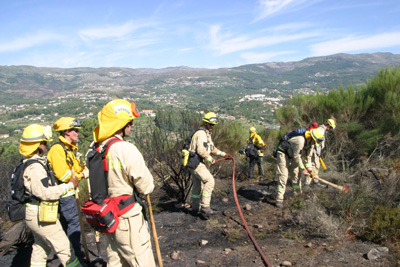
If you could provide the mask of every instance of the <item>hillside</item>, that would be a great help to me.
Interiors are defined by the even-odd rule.
[[[390,66],[400,65],[400,56],[389,53],[377,53],[373,54],[360,54],[356,55],[340,54],[323,57],[308,58],[297,62],[275,62],[260,64],[244,65],[236,68],[214,69],[198,69],[186,67],[173,67],[161,69],[97,68],[73,68],[69,69],[53,68],[40,68],[29,66],[0,66],[0,91],[1,103],[11,99],[37,97],[51,97],[74,92],[103,91],[116,93],[152,91],[159,94],[168,93],[184,93],[189,98],[194,95],[201,95],[208,96],[207,91],[216,91],[212,96],[222,99],[227,95],[234,96],[278,90],[285,95],[304,90],[315,90],[319,88],[323,90],[337,88],[341,83],[345,86],[351,84],[356,85],[368,79],[380,69]]]

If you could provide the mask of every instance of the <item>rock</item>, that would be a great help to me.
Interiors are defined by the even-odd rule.
[[[233,250],[229,248],[225,248],[224,251],[226,255],[230,253],[230,252]]]
[[[196,264],[201,265],[206,265],[206,262],[201,260],[197,260],[196,263]]]
[[[250,204],[245,204],[245,205],[244,209],[248,211],[250,211],[252,207],[251,206]]]
[[[288,261],[285,261],[281,263],[281,266],[292,266],[292,263]]]
[[[310,242],[304,247],[312,248],[313,244]]]
[[[254,228],[258,229],[262,229],[263,227],[263,225],[257,224],[256,225],[255,223]]]
[[[171,258],[171,259],[176,260],[180,259],[179,258],[179,251],[174,251],[173,253],[172,251]]]
[[[200,242],[200,246],[204,246],[208,244],[208,241],[206,240],[201,240]]]
[[[334,247],[332,246],[330,246],[326,248],[325,249],[330,252],[334,250]]]
[[[229,199],[225,197],[223,199],[222,197],[222,202],[227,203],[229,202]]]
[[[378,248],[374,248],[370,250],[367,254],[367,258],[370,260],[374,260],[377,259],[382,256],[388,253],[389,251],[390,250],[386,247],[380,247]]]

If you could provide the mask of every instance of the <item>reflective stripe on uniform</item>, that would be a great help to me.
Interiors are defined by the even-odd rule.
[[[202,195],[207,197],[211,197],[212,193],[205,192],[203,191]]]
[[[201,195],[196,195],[192,194],[191,197],[196,199],[200,199],[201,197]]]
[[[31,262],[30,265],[32,267],[46,267],[47,262],[46,261],[42,262],[38,263],[40,262]]]
[[[301,186],[299,185],[293,185],[292,188],[295,189],[301,189]]]
[[[32,204],[30,203],[26,203],[26,208],[29,210],[39,210],[39,205]]]
[[[69,192],[63,195],[63,196],[60,197],[63,198],[75,195],[75,189],[71,189],[73,190],[67,191]]]
[[[116,161],[110,159],[108,155],[107,156],[107,161],[109,168],[110,169],[119,170],[123,170],[122,165],[120,160],[116,160]]]
[[[72,173],[71,170],[68,170],[59,180],[62,182],[64,182],[71,174]]]
[[[72,262],[66,265],[67,267],[71,267],[78,266],[80,264],[78,260],[78,258],[74,258],[76,259]]]
[[[279,192],[285,192],[285,189],[284,188],[280,188],[278,185],[277,190]]]

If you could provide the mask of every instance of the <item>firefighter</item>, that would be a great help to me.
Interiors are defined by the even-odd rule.
[[[124,137],[129,136],[133,128],[133,120],[140,115],[135,104],[121,99],[117,99],[106,104],[98,114],[98,121],[99,125],[93,131],[94,142],[99,143],[100,150],[106,144],[108,140],[115,137],[122,140],[113,144],[108,150],[107,161],[109,168],[107,181],[108,183],[108,197],[116,197],[124,195],[132,195],[134,191],[144,195],[150,194],[154,188],[153,177],[146,165],[143,157],[141,153],[134,144],[124,141]],[[127,212],[119,217],[119,224],[115,232],[110,234],[105,234],[107,241],[108,266],[142,266],[151,267],[156,266],[153,254],[148,225],[142,212],[143,207],[138,202]]]
[[[253,144],[255,149],[256,149],[255,154],[257,155],[250,155],[249,158],[249,170],[248,179],[250,180],[252,179],[255,165],[257,162],[260,180],[263,178],[264,174],[263,170],[262,161],[264,155],[264,151],[263,149],[266,145],[262,139],[257,133],[255,127],[250,127],[249,132],[249,139],[247,140],[247,144]]]
[[[191,199],[192,205],[192,211],[195,215],[200,211],[200,215],[207,219],[215,213],[210,207],[211,197],[213,189],[214,189],[215,181],[213,176],[207,168],[206,164],[215,164],[215,159],[210,155],[213,154],[218,155],[226,158],[231,156],[215,147],[211,138],[211,134],[214,126],[219,123],[216,114],[212,112],[208,112],[203,118],[199,129],[193,134],[189,148],[189,152],[191,152],[194,157],[190,157],[189,160],[188,165],[192,165],[191,161],[196,160],[197,164],[192,168],[189,169],[193,175],[193,183]]]
[[[277,207],[282,208],[288,177],[292,178],[293,185],[293,189],[297,190],[301,190],[301,184],[298,175],[299,167],[303,176],[314,176],[313,172],[309,172],[305,167],[302,160],[301,155],[302,150],[308,147],[316,144],[319,145],[324,139],[324,132],[319,128],[308,131],[303,135],[294,136],[284,143],[281,143],[278,148],[277,155],[277,167],[278,183],[276,195],[274,200]]]
[[[25,128],[20,141],[19,152],[25,157],[24,161],[31,159],[36,159],[41,163],[33,163],[26,168],[24,172],[24,183],[27,193],[33,196],[31,201],[26,204],[26,211],[25,216],[26,224],[32,231],[34,238],[34,243],[32,247],[31,261],[30,266],[45,267],[47,262],[47,256],[53,248],[57,256],[63,266],[82,266],[79,262],[64,231],[58,219],[53,222],[43,222],[39,221],[39,207],[41,201],[57,200],[69,191],[77,187],[79,183],[79,179],[75,177],[71,177],[68,183],[50,186],[52,182],[45,168],[47,161],[44,155],[47,149],[47,142],[51,141],[51,126],[44,127],[38,124],[32,124]]]
[[[320,166],[320,160],[321,152],[325,147],[325,137],[324,139],[319,145],[311,146],[312,152],[307,154],[309,155],[307,159],[306,167],[309,172],[313,172],[315,176],[315,178],[318,178]],[[324,134],[326,137],[326,133],[335,129],[336,127],[335,121],[332,119],[327,119],[324,123],[318,127]],[[306,186],[310,185],[312,180],[316,185],[320,185],[319,184],[317,180],[313,180],[310,176],[307,176],[306,179],[305,184]]]
[[[55,143],[50,149],[47,156],[50,165],[54,172],[55,176],[60,184],[67,183],[69,182],[72,175],[72,171],[73,169],[78,179],[85,178],[85,172],[87,177],[87,171],[84,171],[84,167],[80,162],[79,158],[75,156],[78,149],[77,143],[81,124],[78,119],[70,117],[62,117],[55,122],[53,126],[55,131],[59,132],[59,142]],[[75,189],[71,189],[67,194],[61,197],[59,206],[60,210],[60,221],[74,249],[75,253],[80,259],[84,257],[84,254],[81,249],[81,231],[77,205],[75,198]]]

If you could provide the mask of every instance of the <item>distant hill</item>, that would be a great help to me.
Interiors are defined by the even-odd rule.
[[[275,62],[245,65],[233,68],[209,69],[201,69],[185,67],[172,67],[161,69],[99,68],[41,68],[29,66],[0,66],[0,103],[17,99],[32,98],[54,97],[76,92],[106,92],[114,94],[135,93],[139,95],[143,93],[167,94],[176,93],[190,101],[219,101],[234,97],[238,98],[244,95],[261,93],[271,96],[279,95],[285,98],[291,94],[301,92],[305,93],[319,89],[321,91],[338,88],[340,84],[347,86],[351,84],[356,85],[364,82],[379,70],[388,66],[400,66],[400,55],[388,53],[375,53],[351,55],[346,54],[309,58],[296,62]]]

